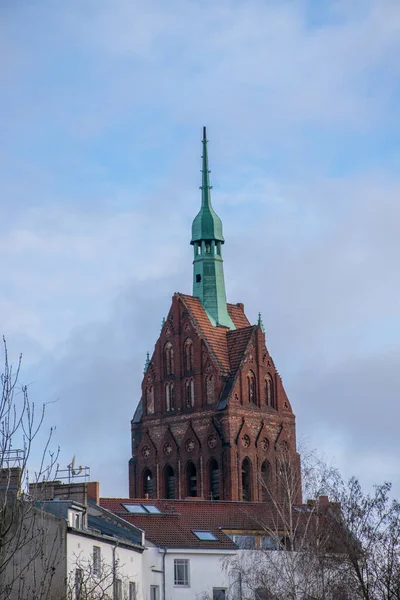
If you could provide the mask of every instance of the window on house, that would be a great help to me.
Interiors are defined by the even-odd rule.
[[[160,589],[158,585],[151,585],[150,588],[150,600],[160,600]]]
[[[241,549],[256,549],[256,536],[254,535],[236,534],[227,534],[237,546]]]
[[[97,546],[93,546],[93,574],[96,576],[100,576],[101,572],[101,548]]]
[[[271,478],[271,467],[269,462],[266,460],[262,463],[261,470],[261,481],[262,501],[267,502],[270,498],[270,490],[269,490]]]
[[[215,459],[211,459],[209,465],[209,480],[210,500],[220,500],[219,487],[219,470],[217,461]]]
[[[149,469],[145,469],[143,473],[143,489],[144,497],[152,498],[153,496],[153,478],[152,473]]]
[[[190,407],[189,408],[194,406],[194,381],[193,379],[189,379],[185,381],[185,393],[186,407]]]
[[[273,383],[271,375],[268,374],[266,378],[264,383],[265,389],[265,404],[268,406],[272,406],[270,407],[275,408],[275,400],[274,396]]]
[[[250,370],[247,376],[248,397],[248,401],[255,404],[257,403],[256,384],[256,378],[254,372]]]
[[[154,390],[153,386],[148,386],[150,387],[146,388],[145,394],[146,400],[146,406],[147,414],[153,414],[154,412]]]
[[[161,514],[160,510],[154,505],[140,504],[122,504],[123,507],[129,512],[133,514]]]
[[[76,600],[81,600],[82,596],[83,578],[83,570],[79,568],[78,567],[75,571],[74,593],[75,599]]]
[[[174,559],[174,586],[184,586],[189,587],[189,559]]]
[[[134,582],[129,582],[129,600],[137,600],[136,589],[136,583]]]
[[[216,536],[210,531],[204,531],[194,530],[193,532],[196,537],[201,541],[218,541]]]
[[[213,588],[213,600],[226,600],[227,596],[226,595],[226,589],[224,588]]]
[[[120,579],[116,579],[115,582],[115,592],[116,600],[123,600],[122,597],[122,580]]]
[[[174,499],[175,497],[175,477],[173,468],[169,465],[165,468],[164,476],[165,492],[165,498],[170,499]]]
[[[169,412],[174,410],[175,402],[175,391],[174,384],[172,383],[167,383],[165,389],[165,408],[166,412]]]
[[[260,547],[265,550],[277,550],[281,549],[282,539],[282,538],[278,536],[267,535],[264,535],[260,536]]]
[[[251,464],[249,459],[245,458],[242,463],[242,501],[251,501]]]
[[[174,353],[172,345],[172,344],[168,341],[164,348],[164,372],[166,376],[169,376],[174,374]]]
[[[197,473],[195,465],[191,462],[188,462],[186,469],[187,489],[187,496],[192,497],[197,497]]]
[[[189,338],[185,340],[184,349],[184,360],[185,372],[187,373],[191,373],[193,369],[193,344],[192,340]]]
[[[75,513],[74,518],[74,527],[77,529],[81,529],[82,527],[82,514],[80,513]]]

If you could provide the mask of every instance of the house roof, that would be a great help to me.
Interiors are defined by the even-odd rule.
[[[270,505],[261,502],[253,503],[196,500],[150,500],[114,498],[101,498],[100,505],[131,523],[144,530],[146,539],[159,546],[171,548],[235,549],[236,545],[223,531],[263,531],[267,525],[271,526],[275,522],[276,513]],[[122,505],[133,504],[152,505],[157,507],[161,514],[132,514]],[[210,531],[216,537],[216,541],[200,541],[192,531]]]
[[[243,304],[237,305],[227,304],[228,312],[237,330],[232,331],[225,327],[217,326],[212,325],[204,308],[198,298],[183,294],[178,294],[184,304],[188,310],[193,320],[199,329],[201,334],[224,372],[232,376],[238,369],[249,339],[254,328],[250,324],[244,313]]]

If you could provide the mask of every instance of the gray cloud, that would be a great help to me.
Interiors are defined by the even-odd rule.
[[[193,145],[205,120],[209,128],[214,204],[226,227],[225,267],[229,300],[243,301],[253,323],[261,309],[267,330],[267,340],[298,416],[299,434],[337,458],[342,469],[360,474],[368,483],[386,477],[399,481],[399,467],[389,458],[400,454],[395,424],[398,418],[399,288],[397,272],[399,208],[398,157],[390,145],[398,131],[398,113],[394,108],[399,73],[400,7],[396,0],[336,2],[313,23],[301,4],[223,1],[204,8],[202,2],[111,2],[71,2],[54,12],[46,1],[21,12],[11,7],[4,16],[8,34],[1,39],[11,61],[0,64],[0,79],[7,84],[0,100],[3,141],[0,148],[3,200],[0,204],[0,254],[6,258],[0,301],[1,324],[14,349],[25,352],[24,374],[36,402],[58,400],[49,406],[48,422],[55,424],[65,466],[76,453],[78,461],[91,465],[93,477],[102,480],[104,494],[126,493],[130,419],[138,399],[145,352],[152,349],[173,291],[191,292],[190,224],[198,205],[200,144]]]

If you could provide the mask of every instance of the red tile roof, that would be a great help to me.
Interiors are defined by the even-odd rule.
[[[242,360],[253,332],[256,328],[256,326],[249,326],[226,333],[227,338],[228,352],[231,372],[233,376],[237,372]]]
[[[184,304],[198,327],[202,336],[217,360],[224,373],[233,377],[238,369],[249,339],[253,329],[243,311],[243,305],[239,305],[227,304],[228,311],[237,329],[231,332],[227,327],[215,326],[212,325],[199,299],[195,297],[182,294],[178,294]]]
[[[237,329],[249,326],[250,324],[244,312],[244,304],[227,304],[228,312]]]
[[[271,505],[263,503],[225,502],[216,502],[195,499],[191,500],[150,500],[114,498],[100,498],[100,505],[117,515],[145,531],[145,538],[157,545],[172,548],[204,548],[233,549],[237,547],[222,530],[255,531],[263,531],[267,525],[271,528],[275,522],[276,512]],[[129,513],[122,504],[133,504],[154,505],[161,511],[161,515],[150,514],[146,515]],[[193,530],[210,531],[215,535],[218,541],[201,541],[193,534]]]

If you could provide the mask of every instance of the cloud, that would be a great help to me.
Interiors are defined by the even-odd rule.
[[[138,398],[145,351],[152,348],[173,292],[191,290],[190,224],[199,203],[200,127],[208,125],[214,205],[225,226],[225,270],[229,300],[243,301],[252,322],[261,309],[267,330],[267,340],[298,416],[299,435],[306,435],[370,481],[379,479],[382,458],[400,451],[393,424],[398,416],[396,363],[399,349],[397,257],[399,253],[398,102],[400,6],[396,0],[375,0],[310,3],[227,0],[216,2],[102,0],[85,3],[71,1],[55,11],[49,2],[2,7],[2,55],[10,58],[0,64],[0,80],[5,83],[0,103],[2,201],[0,205],[0,252],[6,265],[2,275],[0,303],[1,324],[15,352],[25,353],[24,373],[34,399],[58,400],[49,406],[48,420],[55,423],[65,465],[73,455],[92,467],[92,475],[102,481],[104,494],[125,493],[130,421]],[[387,459],[385,472],[398,481],[398,467]],[[383,434],[374,428],[379,419]],[[385,415],[377,410],[384,403]]]

